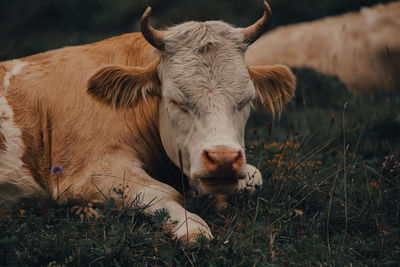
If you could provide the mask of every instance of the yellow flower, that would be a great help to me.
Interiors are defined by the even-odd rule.
[[[294,209],[294,212],[296,216],[301,216],[305,213],[303,211],[298,209]]]
[[[286,146],[290,146],[289,147],[294,145],[294,143],[290,141],[286,141]]]
[[[162,227],[163,234],[164,233],[171,233],[173,230],[173,225],[168,223],[167,224],[163,224]]]
[[[278,146],[278,143],[274,141],[272,144],[265,144],[264,147],[266,149],[271,149],[269,148],[274,147]]]
[[[376,188],[379,189],[380,187],[378,183],[377,182],[374,182],[370,183],[371,186]]]

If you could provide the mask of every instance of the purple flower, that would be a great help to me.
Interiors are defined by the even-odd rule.
[[[64,172],[64,170],[62,166],[63,165],[57,164],[53,166],[52,166],[51,170],[51,174],[56,174],[62,172]]]
[[[297,233],[300,235],[305,235],[306,233],[303,229],[299,229],[298,231],[297,229]]]

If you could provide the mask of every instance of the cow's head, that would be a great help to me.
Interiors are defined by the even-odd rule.
[[[183,171],[189,178],[190,184],[200,192],[209,193],[227,193],[236,187],[238,180],[246,177],[246,162],[244,144],[244,134],[246,122],[253,106],[262,106],[272,112],[279,110],[294,94],[295,78],[286,66],[260,66],[254,67],[245,65],[245,52],[249,44],[255,41],[266,29],[271,16],[271,9],[264,0],[264,16],[254,24],[246,28],[235,28],[221,21],[189,22],[178,25],[164,31],[157,31],[147,23],[151,8],[147,9],[141,20],[141,31],[146,40],[157,49],[160,59],[158,63],[147,68],[125,68],[105,69],[97,73],[89,82],[89,93],[108,99],[116,106],[125,106],[134,105],[146,93],[160,96],[159,117],[160,134],[163,145],[168,155],[176,165],[180,166],[179,151],[181,151],[183,163]],[[105,76],[116,77],[111,72],[119,72],[113,83],[108,78],[106,86],[99,86],[99,81],[104,81]],[[119,85],[113,87],[114,83]]]

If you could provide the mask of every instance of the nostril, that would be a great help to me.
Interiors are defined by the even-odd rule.
[[[240,152],[236,152],[236,154],[234,158],[234,162],[236,162],[240,160],[241,160],[242,156],[242,153]]]
[[[215,153],[207,151],[204,151],[202,155],[203,161],[204,166],[206,170],[210,172],[215,171],[219,168],[218,160],[218,157],[216,157]]]
[[[211,163],[215,163],[215,161],[212,157],[208,151],[204,151],[204,155],[207,161],[209,161]]]

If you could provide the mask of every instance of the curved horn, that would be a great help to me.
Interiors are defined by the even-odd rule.
[[[142,16],[140,20],[140,28],[142,33],[144,37],[151,45],[160,50],[164,50],[164,33],[161,31],[155,29],[149,24],[148,19],[151,13],[151,8],[149,5],[145,11]]]
[[[245,37],[246,42],[250,44],[257,40],[266,30],[271,20],[272,16],[272,12],[271,8],[267,2],[268,1],[264,0],[263,3],[264,9],[264,13],[261,19],[260,19],[255,23],[254,24],[243,29],[243,33]]]

